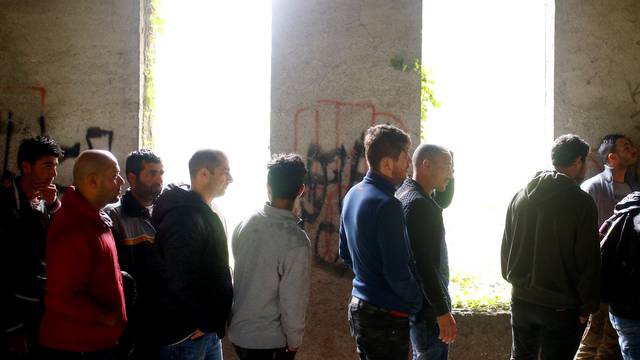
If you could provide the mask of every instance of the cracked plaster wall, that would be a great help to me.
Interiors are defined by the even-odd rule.
[[[640,3],[636,0],[609,0],[605,1],[557,0],[556,7],[555,53],[555,135],[572,132],[585,138],[593,148],[597,148],[600,138],[608,133],[620,132],[629,135],[637,144],[640,140]]]
[[[80,152],[88,148],[87,131],[95,148],[108,149],[108,133],[113,131],[112,150],[118,158],[123,169],[123,159],[129,151],[139,148],[140,90],[140,2],[127,0],[102,1],[68,0],[0,0],[0,139],[2,159],[4,159],[8,110],[13,110],[15,123],[9,166],[15,171],[15,157],[20,140],[40,133],[38,120],[41,110],[41,94],[45,91],[44,113],[46,120],[46,132],[63,145],[71,147],[78,143]],[[65,185],[70,182],[73,159],[61,163],[56,183]]]

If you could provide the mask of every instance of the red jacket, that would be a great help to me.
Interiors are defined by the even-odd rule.
[[[110,227],[110,221],[103,212],[97,211],[71,186],[66,192],[62,200],[62,207],[54,219],[48,231],[46,252],[47,274],[47,291],[45,297],[45,310],[40,329],[40,342],[43,347],[74,352],[89,352],[114,347],[126,324],[125,304],[122,281],[114,239]]]

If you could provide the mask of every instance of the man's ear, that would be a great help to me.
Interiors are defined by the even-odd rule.
[[[20,164],[20,170],[21,174],[30,174],[31,172],[32,167],[30,163],[27,161],[22,161]]]
[[[616,154],[612,152],[607,155],[607,163],[612,164],[617,163],[619,159],[617,154]]]
[[[127,180],[130,185],[134,184],[136,181],[137,176],[132,172],[131,172],[127,174]]]
[[[85,179],[85,184],[92,188],[93,188],[97,187],[98,183],[98,174],[94,173],[91,173],[87,175]]]
[[[384,157],[380,160],[379,164],[379,168],[380,172],[384,173],[388,171],[393,169],[393,161],[391,157]]]

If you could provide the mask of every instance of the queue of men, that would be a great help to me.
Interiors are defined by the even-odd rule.
[[[6,188],[0,190],[0,234],[8,249],[2,255],[4,358],[51,359],[222,359],[221,340],[227,332],[239,359],[293,359],[302,344],[310,281],[310,243],[294,210],[303,193],[307,169],[299,154],[276,154],[267,165],[268,203],[240,223],[231,234],[234,271],[229,266],[226,225],[212,201],[224,195],[232,179],[228,158],[220,150],[199,150],[189,160],[190,185],[173,183],[164,189],[162,159],[149,150],[136,150],[127,157],[124,176],[130,186],[119,200],[123,180],[117,160],[110,152],[90,149],[80,154],[73,167],[73,182],[59,199],[54,180],[63,153],[52,138],[38,137],[23,141],[18,152],[20,175]],[[501,251],[502,276],[512,285],[512,359],[640,359],[640,292],[637,285],[640,262],[640,188],[630,175],[639,153],[624,135],[605,135],[599,149],[606,170],[583,183],[590,146],[576,135],[563,135],[556,139],[550,153],[554,170],[538,172],[508,205]],[[339,254],[354,276],[347,317],[360,359],[407,359],[411,348],[413,360],[445,359],[458,334],[449,292],[449,264],[442,210],[451,204],[454,191],[454,155],[449,149],[433,144],[420,144],[410,157],[411,138],[405,132],[388,124],[368,128],[363,144],[369,172],[345,195],[340,219]]]

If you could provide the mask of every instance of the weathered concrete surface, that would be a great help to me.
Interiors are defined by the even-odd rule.
[[[568,0],[556,1],[555,58],[555,135],[571,132],[581,135],[595,148],[598,144],[600,139],[604,134],[619,132],[627,134],[637,142],[640,138],[640,2],[632,0],[592,1]]]
[[[271,149],[273,153],[294,151],[306,156],[311,174],[307,182],[307,192],[303,204],[306,229],[311,239],[315,263],[313,269],[306,335],[299,359],[355,359],[355,346],[349,334],[346,316],[346,305],[351,288],[351,276],[337,260],[338,228],[341,199],[352,184],[360,180],[366,170],[361,139],[363,131],[375,123],[391,123],[408,131],[415,144],[419,143],[420,81],[418,74],[411,71],[413,60],[421,56],[421,0],[386,1],[382,0],[340,0],[316,1],[274,0],[272,22]],[[402,72],[390,66],[390,59],[401,56],[409,65],[409,71]]]
[[[0,134],[1,154],[3,159],[6,136],[7,110],[13,110],[15,122],[10,164],[12,170],[16,170],[15,157],[20,139],[40,134],[38,119],[44,102],[44,113],[46,120],[46,132],[63,145],[71,147],[78,143],[80,152],[88,148],[87,134],[95,148],[108,149],[108,133],[113,132],[112,150],[122,163],[127,152],[138,148],[141,95],[140,78],[140,2],[128,0],[108,1],[58,0],[43,1],[23,0],[0,0]],[[59,168],[57,183],[66,185],[70,182],[73,159],[64,162]]]
[[[458,333],[458,337],[455,343],[451,346],[450,351],[449,359],[470,360],[503,360],[509,358],[511,351],[511,337],[510,314],[506,313],[480,313],[458,312],[454,314],[457,323]]]

